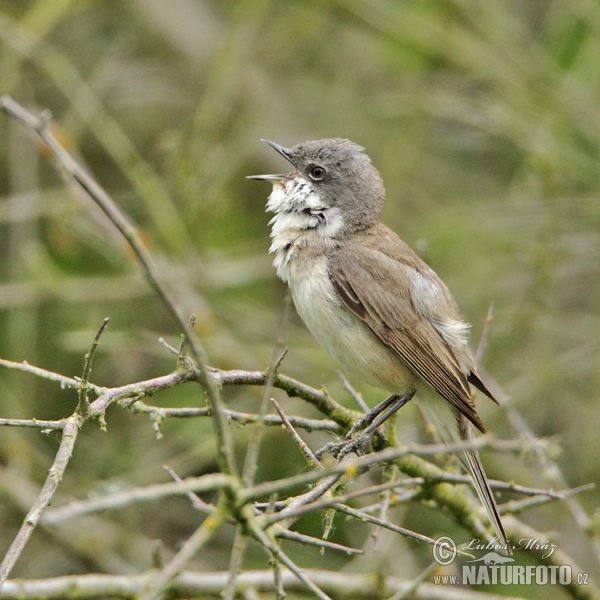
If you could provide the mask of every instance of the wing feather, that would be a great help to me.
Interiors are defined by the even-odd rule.
[[[329,276],[336,291],[346,306],[359,317],[382,342],[392,349],[405,364],[439,394],[454,406],[481,431],[486,431],[473,403],[468,382],[452,349],[430,321],[417,312],[411,300],[410,279],[410,270],[413,266],[401,263],[372,248],[362,248],[360,255],[355,254],[347,252],[335,252],[329,258]]]

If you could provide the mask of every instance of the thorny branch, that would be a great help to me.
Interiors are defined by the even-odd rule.
[[[152,571],[133,576],[111,575],[86,575],[59,577],[51,579],[10,581],[5,584],[2,597],[6,600],[43,600],[68,598],[75,589],[79,599],[109,598],[128,599],[137,597],[148,585],[154,575]],[[352,600],[358,598],[370,599],[387,598],[396,593],[406,590],[413,582],[393,576],[374,577],[370,574],[342,573],[307,568],[306,573],[321,589],[335,597]],[[201,573],[188,571],[180,574],[170,586],[170,592],[176,597],[220,598],[228,577],[228,572]],[[461,587],[459,597],[451,585],[446,587],[424,582],[419,584],[410,597],[413,600],[466,600],[491,600],[487,593],[474,591]],[[269,570],[255,571],[248,570],[238,576],[235,585],[235,590],[238,594],[250,589],[262,594],[272,594],[276,589],[272,574]],[[285,568],[281,568],[282,583],[289,592],[302,593],[306,590],[293,573]],[[493,600],[520,600],[514,596],[506,596],[495,594]]]
[[[261,512],[261,499],[302,484],[316,486],[311,492],[272,507],[276,512],[270,514],[266,520],[259,520],[263,528],[271,528],[284,519],[294,520],[303,514],[331,507],[346,514],[432,543],[432,540],[371,516],[348,506],[347,502],[362,495],[378,493],[387,487],[397,490],[410,486],[418,493],[409,498],[429,498],[448,508],[477,511],[463,493],[452,493],[441,485],[470,483],[469,477],[449,473],[420,458],[455,451],[458,447],[434,444],[427,446],[391,447],[378,453],[350,459],[343,464],[323,467],[282,480],[263,483],[236,491],[237,479],[226,474],[212,474],[201,477],[129,490],[94,499],[79,501],[58,508],[46,510],[41,521],[46,526],[55,525],[65,520],[102,510],[119,508],[135,502],[156,500],[169,495],[219,490],[234,494],[242,505],[253,506]],[[189,359],[170,375],[115,388],[104,388],[90,384],[90,388],[100,395],[90,404],[88,418],[100,418],[110,405],[131,399],[135,400],[133,407],[145,397],[167,388],[196,380],[198,373]],[[319,499],[341,476],[353,478],[370,465],[408,459],[403,470],[421,473],[408,479],[354,491],[337,497],[329,495]],[[85,420],[77,412],[71,417],[57,421],[16,421],[16,425],[61,430],[69,450],[60,451],[56,461],[64,473],[64,454],[72,452],[76,434]],[[561,501],[582,489],[559,492],[519,486],[511,482],[491,481],[492,487],[522,494],[530,498],[531,504],[553,499]],[[239,371],[227,372],[211,368],[208,372],[222,385],[258,384],[267,381],[264,373]],[[1,361],[4,366],[35,374],[77,389],[82,385],[81,381],[58,377],[55,373],[25,364]],[[273,384],[290,393],[299,389],[303,395],[314,394],[318,399],[330,401],[326,393],[297,383],[279,374]],[[27,517],[27,537],[20,536],[17,541],[22,550],[47,505],[46,501]],[[143,414],[152,410],[165,410],[164,416],[211,416],[208,409],[177,409],[185,412],[169,414],[168,410],[144,405]],[[510,443],[494,442],[499,449],[506,451],[518,451],[529,447],[518,440]],[[284,424],[292,419],[312,430],[314,423],[281,414],[278,422]],[[513,501],[501,507],[504,513],[523,508]],[[521,530],[518,520],[509,521],[516,536]],[[54,492],[60,481],[49,477],[49,485]],[[491,444],[489,440],[480,439],[472,446],[479,447]],[[285,530],[276,532],[278,537],[286,537],[289,533]],[[11,568],[18,556],[10,552]],[[11,419],[4,419],[0,425],[11,425]],[[46,486],[40,496],[47,497]],[[296,443],[303,443],[299,435]],[[177,572],[186,565],[182,562]],[[463,520],[464,525],[469,525],[468,520]],[[277,386],[277,381],[285,383]]]

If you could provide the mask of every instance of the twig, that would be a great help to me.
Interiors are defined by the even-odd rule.
[[[194,408],[190,407],[174,408],[167,408],[148,405],[141,400],[137,400],[127,407],[135,413],[157,414],[162,418],[180,418],[211,417],[211,412],[209,408]],[[291,416],[287,418],[294,427],[304,429],[310,431],[327,431],[333,433],[338,433],[342,430],[339,425],[333,421],[324,419],[313,419],[302,417]],[[228,419],[236,421],[241,425],[257,423],[261,416],[257,414],[235,411],[227,409],[224,412]],[[265,415],[262,421],[266,426],[280,426],[284,424],[283,420],[277,415]]]
[[[355,477],[362,469],[379,462],[383,463],[413,454],[423,456],[428,456],[440,454],[449,454],[465,450],[481,448],[482,444],[481,440],[467,443],[420,445],[412,445],[399,448],[388,448],[382,451],[353,459],[350,463],[340,464],[329,466],[320,471],[313,471],[296,475],[283,480],[268,482],[244,489],[240,493],[244,500],[256,499],[276,493],[297,485],[308,484],[329,475],[344,474]]]
[[[193,507],[200,512],[208,514],[214,510],[214,505],[209,504],[203,501],[198,495],[191,491],[187,491],[186,495],[190,501]],[[183,483],[184,481],[177,474],[172,468],[167,465],[163,465],[163,468],[176,483]]]
[[[181,319],[173,303],[167,294],[164,287],[159,282],[160,278],[145,247],[139,238],[136,231],[106,192],[81,166],[65,149],[55,137],[48,126],[50,116],[48,112],[43,112],[41,117],[37,117],[22,106],[9,96],[3,96],[0,100],[1,108],[8,114],[22,123],[31,131],[39,137],[56,158],[63,172],[82,188],[93,201],[98,205],[129,244],[141,264],[150,283],[182,330],[185,331],[185,323]]]
[[[84,358],[84,367],[81,379],[81,383],[78,392],[79,400],[76,411],[84,417],[86,417],[89,411],[89,401],[88,397],[89,381],[91,373],[93,358],[99,343],[100,338],[102,334],[109,322],[110,318],[105,318],[94,338],[91,346]]]
[[[254,588],[250,587],[245,587],[241,592],[243,595],[244,600],[261,600],[261,599],[257,592]]]
[[[282,528],[278,528],[275,532],[275,536],[305,544],[313,545],[345,552],[349,554],[363,554],[362,550],[349,547],[339,544],[319,539]],[[205,502],[192,492],[188,491],[186,495],[196,510],[210,515],[215,506]],[[169,466],[162,466],[176,482],[183,483],[183,481]],[[226,587],[224,594],[225,599],[227,596],[227,591],[228,587]],[[234,565],[233,557],[229,564]],[[227,520],[236,523],[232,518]],[[235,582],[235,577],[230,581]],[[236,589],[234,584],[231,589]],[[236,543],[234,540],[234,548]]]
[[[59,448],[42,489],[38,497],[28,513],[20,529],[0,565],[0,591],[4,582],[5,582],[39,522],[45,510],[50,503],[62,479],[63,475],[72,455],[74,445],[81,426],[85,419],[82,415],[76,413],[66,421]]]
[[[295,564],[283,551],[275,541],[270,538],[268,534],[261,529],[257,524],[255,519],[250,515],[248,515],[247,524],[255,538],[260,543],[279,561],[294,573],[299,580],[303,583],[321,600],[331,600],[331,598],[324,592],[300,569]]]
[[[242,523],[238,523],[236,527],[236,531],[232,550],[230,554],[229,575],[227,582],[223,591],[223,600],[234,600],[236,593],[236,580],[240,573],[243,559],[247,544],[248,538]]]
[[[26,360],[20,363],[0,358],[0,366],[13,370],[15,370],[27,373],[49,380],[57,382],[61,385],[62,388],[68,388],[79,389],[81,383],[79,379],[72,378],[38,367],[30,365]],[[98,394],[106,390],[105,388],[91,384],[89,384],[88,388]]]
[[[114,388],[104,388],[102,392],[97,399],[92,402],[90,406],[90,416],[95,417],[101,417],[109,406],[114,403],[125,399],[142,397],[147,395],[151,395],[159,391],[173,387],[186,382],[196,381],[196,372],[192,370],[182,369],[177,369],[170,374],[143,381]]]
[[[282,573],[281,564],[277,559],[273,557],[270,561],[271,566],[273,570],[273,577],[276,596],[276,600],[284,600],[286,596]]]
[[[400,590],[388,600],[409,600],[414,597],[414,595],[419,585],[428,579],[434,571],[439,566],[437,562],[433,561],[422,573],[413,580],[407,584],[405,588]]]
[[[349,427],[362,415],[345,407],[334,400],[324,390],[314,388],[287,376],[276,374],[273,381],[273,386],[286,392],[289,396],[298,397],[308,402],[316,408],[324,415],[334,420],[341,425]],[[239,370],[222,371],[215,369],[210,371],[217,384],[222,385],[264,385],[268,377],[265,373]]]
[[[164,338],[160,337],[158,339],[159,343],[163,345],[170,353],[176,356],[179,356],[180,351],[179,351],[168,343]]]
[[[215,473],[198,477],[190,478],[180,482],[157,484],[141,488],[136,488],[115,494],[89,500],[72,502],[60,508],[48,510],[43,520],[46,525],[55,525],[65,520],[104,510],[119,508],[136,502],[154,500],[158,500],[168,496],[186,494],[190,492],[202,492],[214,490],[223,490],[230,489],[235,483],[235,479],[226,474]]]
[[[210,539],[225,521],[229,513],[222,499],[216,506],[212,513],[206,518],[200,527],[188,538],[179,551],[160,573],[157,574],[153,577],[144,591],[140,596],[140,600],[153,600],[159,597],[163,591],[180,572],[184,569],[186,565],[195,555]]]
[[[392,489],[385,489],[382,493],[383,498],[380,504],[379,518],[384,521],[387,520],[387,514],[391,505],[392,497]],[[398,467],[395,465],[388,465],[385,470],[384,476],[386,480],[395,482],[398,474]],[[377,550],[380,537],[382,530],[380,526],[377,526],[372,535],[374,542],[373,546],[374,550]]]
[[[288,317],[291,300],[291,295],[288,289],[285,295],[284,302],[281,311],[276,336],[276,340],[273,348],[271,360],[267,374],[259,410],[258,427],[254,434],[250,439],[246,454],[242,476],[242,481],[244,485],[250,485],[254,484],[256,471],[258,467],[258,458],[264,430],[264,419],[268,409],[269,399],[275,376],[279,367],[287,352],[287,349],[283,349],[283,330]]]
[[[436,540],[424,535],[401,527],[363,512],[352,508],[340,503],[337,503],[333,506],[338,510],[361,521],[368,522],[390,530],[401,535],[425,542],[432,545],[436,544]],[[466,556],[473,556],[468,553],[458,550],[457,553]]]
[[[365,413],[369,412],[369,407],[365,402],[360,393],[356,391],[341,371],[338,371],[338,374],[343,384],[344,389],[349,393],[361,410]]]
[[[494,311],[494,302],[491,302],[489,306],[484,326],[475,355],[475,364],[479,367],[484,355],[487,344],[490,329],[494,319],[493,315]]]
[[[15,427],[27,427],[45,430],[63,430],[67,420],[63,419],[56,421],[50,421],[34,419],[12,419],[0,418],[0,426]]]
[[[555,547],[552,552],[541,546],[537,547],[528,547],[527,550],[535,559],[547,565],[559,567],[569,565],[573,574],[586,572],[567,553]],[[509,538],[510,540],[535,540],[548,539],[548,535],[538,531],[511,516],[507,516],[502,519]],[[600,599],[600,591],[593,580],[590,580],[587,585],[579,585],[577,577],[573,577],[571,581],[565,584],[565,590],[574,598],[581,600],[596,600]],[[518,550],[521,543],[514,546]]]
[[[298,397],[308,402],[321,411],[324,415],[332,417],[336,421],[320,421],[295,417],[290,417],[290,421],[297,427],[302,427],[309,430],[314,429],[327,429],[339,434],[342,430],[339,425],[350,426],[360,414],[346,408],[331,398],[322,390],[307,385],[288,376],[277,374],[273,381],[273,387],[281,389],[292,397]],[[256,371],[231,370],[226,371],[208,367],[209,372],[216,385],[264,385],[269,377],[264,372]],[[31,365],[25,361],[20,363],[0,358],[0,366],[32,374],[49,380],[59,382],[61,387],[79,389],[81,382],[77,379],[69,377]],[[162,409],[171,413],[165,416],[206,416],[211,414],[210,410],[200,409],[181,409],[190,411],[194,410],[203,411],[197,415],[193,414],[176,413],[177,409]],[[227,417],[235,415],[236,420],[252,422],[257,418],[249,414],[248,420],[241,417],[247,413],[237,413],[232,411],[227,413]],[[264,423],[282,425],[280,419],[266,414]],[[90,383],[88,387],[97,394],[103,394],[108,388],[95,385]],[[299,425],[301,418],[307,426]],[[196,365],[186,365],[193,369]]]
[[[572,489],[557,492],[552,489],[548,490],[537,488],[531,488],[519,485],[512,482],[508,482],[497,480],[487,480],[491,488],[499,490],[511,491],[529,496],[544,496],[550,499],[563,500],[573,494],[575,489],[577,494],[583,491],[588,491],[595,488],[595,484],[588,484]],[[439,479],[436,476],[427,482],[443,482],[461,484],[472,484],[471,476],[449,473],[444,474],[440,474]]]
[[[283,424],[291,435],[293,439],[312,467],[322,466],[320,462],[313,453],[306,443],[302,439],[297,432],[290,421],[285,414],[280,406],[274,398],[270,399],[279,415]]]
[[[497,386],[497,395],[498,395],[509,419],[514,428],[530,443],[536,454],[540,463],[543,467],[545,477],[560,487],[567,487],[566,479],[558,464],[549,457],[540,447],[539,439],[527,424],[517,409],[508,402],[502,390]],[[581,531],[588,534],[593,526],[592,520],[575,496],[566,499],[565,501],[574,519]],[[600,564],[600,541],[597,535],[591,538],[591,545],[594,551],[596,562]]]
[[[346,546],[326,540],[310,536],[286,529],[279,529],[274,532],[276,537],[298,542],[301,543],[334,550],[344,552],[348,554],[364,554],[363,550]]]
[[[573,496],[582,492],[591,490],[595,488],[595,484],[588,484],[579,487],[566,490],[559,493],[550,495],[549,493],[544,494],[532,495],[522,499],[509,501],[498,506],[499,514],[510,514],[515,515],[529,508],[543,504],[556,499],[565,500]]]
[[[341,502],[340,498],[332,496],[315,502],[311,504],[306,504],[291,511],[278,513],[269,517],[266,523],[271,524],[292,517],[297,518],[302,515],[315,510],[332,506],[337,510],[360,520],[374,524],[408,537],[412,537],[430,544],[435,544],[435,540],[426,536],[398,526],[358,510],[351,508]],[[470,556],[467,552],[463,554]]]
[[[412,490],[403,490],[394,494],[391,498],[391,506],[395,506],[397,505],[422,496],[421,490],[414,489]],[[381,501],[373,504],[361,507],[361,511],[368,513],[374,513],[380,510],[381,506]]]

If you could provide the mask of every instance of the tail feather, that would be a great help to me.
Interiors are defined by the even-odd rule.
[[[496,534],[502,542],[509,554],[512,554],[512,550],[500,518],[495,500],[487,478],[478,454],[477,450],[466,450],[459,453],[458,457],[461,463],[472,477],[475,489],[478,496],[485,509],[489,519]],[[464,442],[470,442],[475,440],[472,424],[462,415],[457,415],[459,435]]]
[[[446,401],[436,394],[422,394],[420,404],[442,439],[445,443],[470,442],[476,440],[473,427],[469,420]],[[466,450],[455,453],[464,469],[469,473],[473,481],[476,492],[486,512],[495,533],[510,555],[512,550],[500,518],[495,500],[479,457],[477,450]]]

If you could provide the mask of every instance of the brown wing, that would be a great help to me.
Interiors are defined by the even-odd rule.
[[[500,403],[498,400],[489,389],[485,383],[477,372],[474,367],[471,372],[468,376],[468,380],[471,384],[488,397],[496,404],[500,407]]]
[[[470,393],[468,382],[452,350],[429,321],[416,312],[411,302],[410,271],[413,267],[393,259],[372,248],[364,247],[355,253],[347,247],[342,251],[334,252],[329,258],[329,276],[336,291],[345,304],[360,318],[382,342],[392,349],[409,368],[462,413],[481,431],[486,431],[476,411]]]

